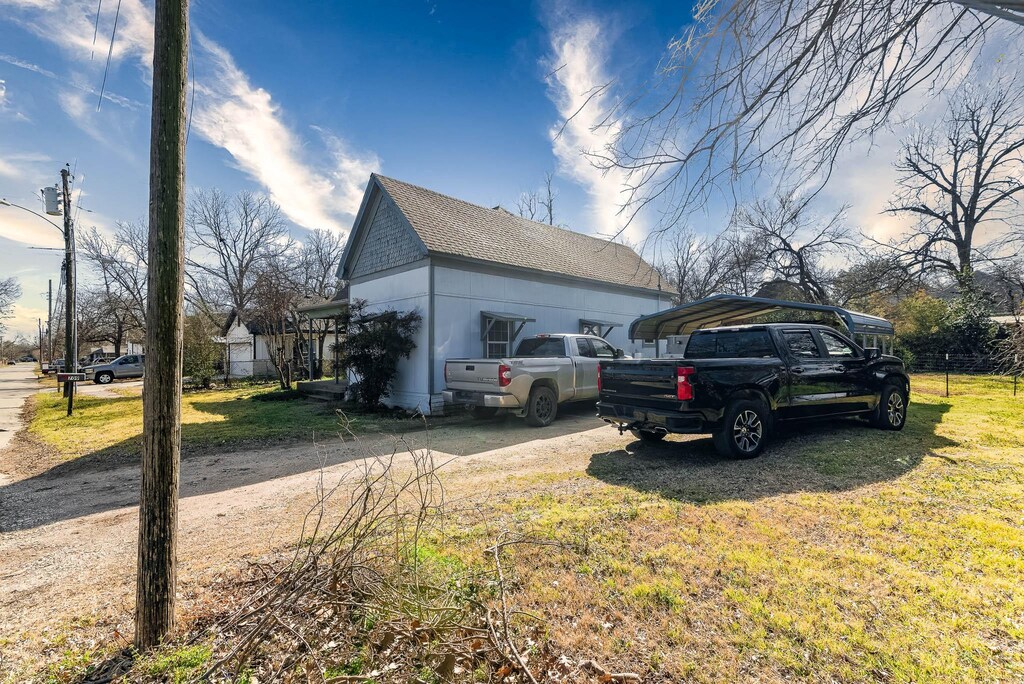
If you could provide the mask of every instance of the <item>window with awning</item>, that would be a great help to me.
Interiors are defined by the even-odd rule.
[[[536,320],[527,316],[513,313],[481,311],[481,339],[483,343],[483,351],[485,358],[499,358],[511,356],[513,343],[527,323]]]
[[[579,319],[579,330],[580,334],[594,335],[599,337],[604,338],[611,332],[611,330],[622,325],[620,322],[615,322],[603,320],[584,318]]]

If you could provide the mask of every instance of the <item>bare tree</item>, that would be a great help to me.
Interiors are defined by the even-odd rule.
[[[1019,87],[1012,81],[987,90],[968,88],[961,97],[952,98],[952,107],[946,119],[937,125],[919,130],[904,146],[897,167],[901,174],[898,191],[888,208],[889,213],[918,217],[917,228],[893,241],[888,247],[912,270],[919,272],[940,271],[960,281],[970,277],[978,262],[996,257],[1013,225],[1021,217],[1017,211],[1024,188],[1024,112]]]
[[[631,217],[651,203],[661,201],[662,230],[681,221],[716,190],[733,185],[737,179],[769,169],[782,186],[809,179],[826,183],[838,153],[853,141],[875,133],[888,123],[909,93],[944,89],[977,53],[990,29],[998,22],[1019,33],[1016,24],[999,19],[996,3],[931,0],[704,0],[695,5],[693,27],[671,43],[659,71],[660,79],[645,91],[628,99],[604,121],[615,137],[608,149],[589,151],[597,165],[626,171],[626,210]]]
[[[809,210],[809,198],[798,198],[794,192],[788,192],[738,208],[732,219],[732,228],[746,235],[748,254],[758,254],[763,271],[761,290],[782,286],[791,286],[807,297],[811,302],[826,303],[830,301],[828,287],[833,274],[826,266],[827,259],[845,251],[848,246],[844,221],[845,208],[823,218],[815,215]]]
[[[271,363],[277,371],[281,389],[288,389],[292,381],[294,370],[292,361],[294,352],[292,345],[301,343],[296,334],[300,332],[297,309],[303,298],[295,286],[298,279],[287,259],[280,255],[262,261],[257,272],[253,273],[254,281],[251,291],[252,299],[248,314],[249,320],[257,324],[266,338]]]
[[[539,208],[539,196],[537,192],[521,192],[516,201],[516,207],[518,215],[529,220],[537,220]]]
[[[295,272],[298,277],[296,287],[306,298],[328,300],[334,297],[339,287],[337,271],[345,245],[342,235],[326,229],[315,229],[310,231],[306,238],[298,247],[298,259],[300,266]],[[316,338],[317,348],[317,359],[323,360],[327,336],[332,330],[330,319],[313,319],[312,324],[313,334]]]
[[[855,302],[865,302],[873,297],[884,297],[892,302],[910,294],[922,284],[920,278],[914,276],[899,259],[891,255],[870,255],[837,272],[833,278],[831,290],[836,304],[845,306]]]
[[[550,172],[545,174],[542,188],[538,191],[522,192],[516,200],[516,209],[519,216],[531,220],[555,225],[555,202],[558,196],[558,192],[554,185],[554,174]]]
[[[5,331],[4,319],[8,318],[12,315],[14,304],[21,295],[22,291],[19,283],[15,277],[10,277],[0,281],[0,332]]]
[[[128,334],[139,336],[145,333],[145,321],[148,269],[147,225],[143,221],[119,222],[113,236],[108,239],[94,228],[83,233],[80,244],[84,261],[91,266],[99,282],[89,304],[95,312],[101,312],[107,323],[102,340],[111,342],[115,347],[115,353],[119,354],[122,342]]]
[[[267,197],[253,192],[242,191],[231,199],[215,189],[197,191],[189,203],[186,218],[190,246],[186,272],[190,286],[190,297],[196,306],[209,314],[231,308],[243,317],[251,306],[258,272],[262,264],[286,253],[292,244],[279,207]]]
[[[558,194],[553,184],[554,175],[551,171],[545,174],[544,183],[540,197],[539,202],[545,213],[544,221],[550,225],[555,225],[554,205]]]
[[[732,268],[732,247],[724,235],[706,236],[696,234],[690,227],[686,226],[676,231],[667,243],[659,269],[665,279],[676,289],[678,303],[693,301],[731,289],[729,285]]]

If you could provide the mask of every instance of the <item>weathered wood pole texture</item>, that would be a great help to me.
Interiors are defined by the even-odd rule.
[[[184,260],[184,189],[188,36],[188,0],[156,0],[153,75],[148,261],[149,272],[146,329],[146,375],[143,392],[144,427],[139,530],[135,644],[140,652],[155,647],[174,626],[175,612],[177,519],[181,424]]]

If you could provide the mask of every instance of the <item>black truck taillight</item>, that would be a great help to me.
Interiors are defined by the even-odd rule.
[[[500,364],[498,368],[498,387],[505,387],[509,385],[511,381],[511,369],[508,365]]]
[[[689,378],[694,374],[695,368],[691,367],[681,366],[676,368],[676,391],[677,399],[681,401],[688,401],[693,399],[693,386]]]

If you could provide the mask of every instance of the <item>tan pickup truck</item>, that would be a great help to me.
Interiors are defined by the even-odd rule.
[[[541,334],[522,339],[512,357],[496,359],[447,359],[445,365],[446,389],[442,395],[446,404],[473,406],[474,415],[480,418],[490,417],[506,408],[522,418],[531,426],[547,426],[555,419],[559,404],[573,401],[596,400],[598,396],[598,365],[600,361],[625,357],[622,350],[615,349],[602,338],[590,335],[564,334]]]

